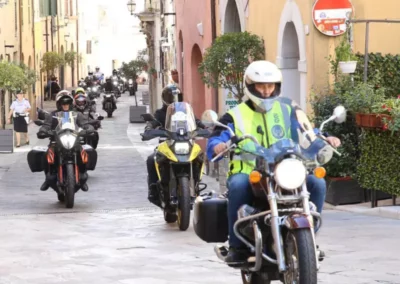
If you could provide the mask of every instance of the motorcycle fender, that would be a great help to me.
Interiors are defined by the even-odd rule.
[[[201,152],[201,148],[198,144],[194,143],[192,149],[189,159],[190,162],[197,158],[197,157]]]
[[[286,227],[290,230],[302,229],[307,228],[313,228],[313,222],[311,214],[309,217],[306,214],[302,213],[294,213],[290,215],[289,215],[284,223]]]
[[[172,161],[177,162],[178,162],[178,160],[177,158],[170,148],[166,142],[163,142],[158,146],[157,151],[165,156]]]

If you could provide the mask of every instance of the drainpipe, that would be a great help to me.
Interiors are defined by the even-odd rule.
[[[22,62],[22,56],[23,52],[22,47],[22,19],[23,15],[22,11],[21,2],[23,0],[19,0],[18,2],[19,20],[19,41],[20,59],[21,64]]]
[[[212,42],[214,45],[215,40],[217,36],[216,19],[216,0],[211,0],[211,17],[212,35]],[[212,92],[214,100],[214,103],[213,103],[216,110],[218,113],[219,107],[219,103],[218,88],[212,88]]]
[[[77,54],[77,82],[79,82],[80,76],[80,71],[79,52],[80,49],[79,48],[80,41],[79,40],[79,9],[78,0],[76,0],[76,30],[77,36],[76,36]]]

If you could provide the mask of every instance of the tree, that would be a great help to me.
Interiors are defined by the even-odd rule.
[[[42,60],[42,67],[41,71],[44,72],[50,72],[52,76],[53,75],[54,75],[56,69],[63,65],[64,65],[65,62],[64,57],[55,52],[47,52],[43,55]]]
[[[265,58],[264,44],[262,39],[259,36],[251,34],[247,32],[241,32],[239,33],[228,33],[218,37],[213,45],[206,50],[203,61],[199,67],[199,71],[202,76],[203,82],[209,87],[217,88],[221,87],[230,90],[241,103],[244,94],[244,89],[243,78],[245,70],[250,63],[255,60],[261,60]]]
[[[123,62],[122,65],[121,69],[122,73],[124,73],[127,78],[136,78],[138,74],[142,72],[143,69],[147,64],[144,60],[140,59],[135,59],[137,60],[133,60],[128,63]]]
[[[75,62],[75,61],[77,58],[77,52],[73,51],[69,51],[64,54],[64,62],[70,66],[73,66]]]

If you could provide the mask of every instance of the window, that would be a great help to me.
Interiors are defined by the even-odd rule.
[[[18,35],[18,17],[17,10],[18,6],[17,8],[17,4],[16,0],[14,2],[14,10],[15,26],[15,36],[17,39]]]
[[[87,43],[87,47],[86,52],[87,54],[91,54],[92,52],[92,44],[91,40],[88,40]]]
[[[52,16],[56,16],[58,11],[57,6],[57,0],[40,0],[40,5],[39,3],[40,11],[40,16],[43,17]]]

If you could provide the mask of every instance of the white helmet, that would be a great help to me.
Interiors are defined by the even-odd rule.
[[[262,60],[252,62],[247,68],[245,72],[244,77],[245,87],[244,92],[254,104],[264,111],[269,111],[272,107],[274,102],[281,92],[282,74],[278,67],[274,64],[268,61]],[[275,89],[272,95],[267,98],[263,98],[255,89],[255,83],[276,83]]]

